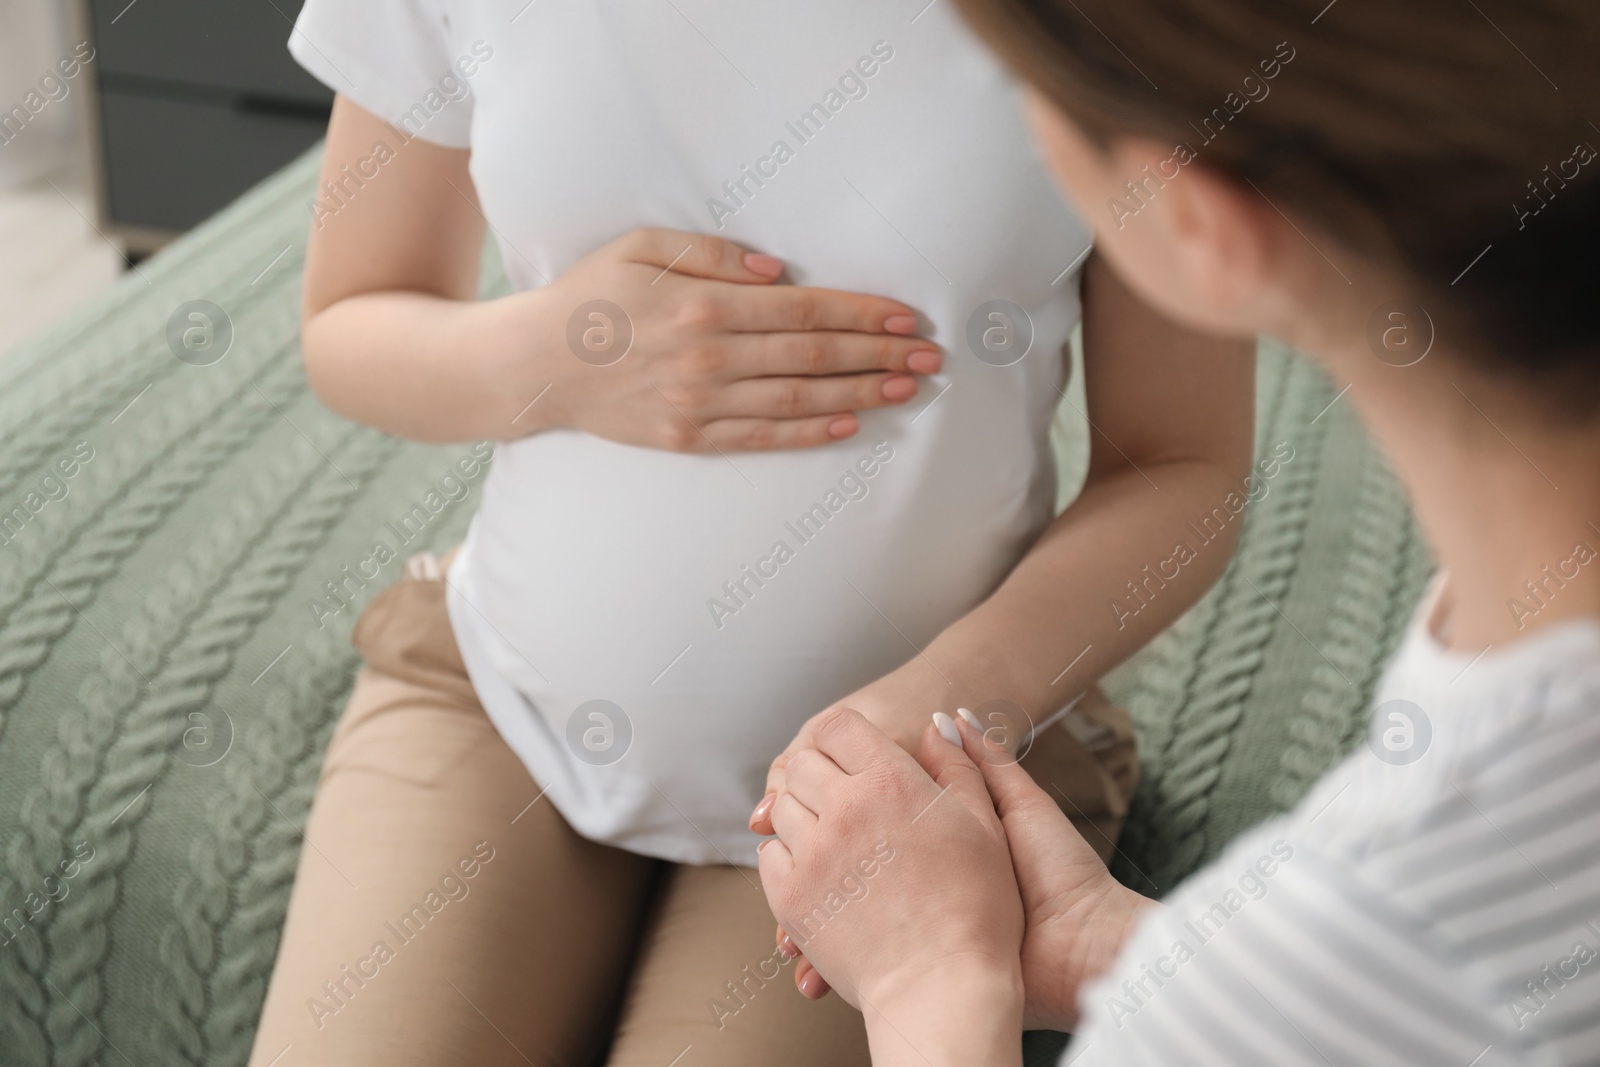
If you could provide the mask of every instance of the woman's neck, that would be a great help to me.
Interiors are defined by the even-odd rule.
[[[1511,642],[1557,622],[1578,617],[1600,617],[1600,421],[1567,422],[1514,397],[1511,388],[1476,371],[1454,354],[1436,347],[1422,362],[1401,369],[1381,361],[1362,340],[1350,339],[1321,348],[1322,363],[1350,386],[1349,397],[1407,489],[1420,527],[1450,585],[1447,630],[1438,636],[1453,648],[1471,651]]]

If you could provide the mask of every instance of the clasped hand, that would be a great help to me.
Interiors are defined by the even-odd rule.
[[[1149,900],[1120,885],[1051,799],[1010,754],[989,744],[969,723],[959,723],[960,747],[927,726],[915,758],[854,710],[836,706],[812,720],[809,747],[789,757],[780,790],[765,812],[775,835],[759,851],[760,877],[789,952],[805,957],[795,973],[803,993],[816,998],[832,987],[861,1010],[886,1013],[939,1002],[941,988],[971,989],[975,980],[1021,988],[1024,1027],[1069,1030],[1077,1023],[1077,989],[1109,965]]]

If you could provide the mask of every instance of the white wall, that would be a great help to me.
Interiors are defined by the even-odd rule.
[[[78,148],[82,127],[78,110],[85,104],[83,78],[61,78],[58,63],[70,57],[76,42],[68,39],[72,0],[0,0],[0,122],[12,117],[10,127],[0,126],[0,187],[24,184],[64,166]],[[22,116],[10,117],[18,108],[28,121],[18,129]]]

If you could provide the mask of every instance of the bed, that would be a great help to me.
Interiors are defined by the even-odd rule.
[[[324,410],[309,391],[297,350],[298,289],[319,151],[313,150],[45,333],[0,359],[0,923],[0,1061],[7,1065],[244,1064],[271,966],[322,752],[357,665],[347,637],[356,614],[414,550],[446,548],[462,535],[478,491],[454,501],[434,491],[467,447],[423,447],[356,426]],[[1243,516],[1243,544],[1222,582],[1176,626],[1107,681],[1111,693],[1134,711],[1145,770],[1114,869],[1125,882],[1161,895],[1255,821],[1292,804],[1325,767],[1362,739],[1370,691],[1431,568],[1399,489],[1332,382],[1277,347],[1261,347],[1258,447],[1293,451]],[[1065,493],[1083,476],[1086,443],[1080,397],[1063,406],[1056,439]],[[1046,1063],[1060,1037],[1029,1035],[1029,1062]],[[504,275],[486,252],[484,293],[504,292]],[[374,565],[380,543],[399,559]]]

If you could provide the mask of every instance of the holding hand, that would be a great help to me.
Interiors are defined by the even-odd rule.
[[[769,767],[765,797],[752,814],[750,826],[757,834],[770,835],[775,833],[770,817],[771,805],[784,787],[786,769],[790,760],[803,751],[814,748],[816,727],[842,709],[854,710],[901,748],[915,755],[929,723],[926,711],[915,711],[959,698],[960,692],[952,693],[951,680],[929,667],[924,657],[917,657],[889,674],[870,683],[809,719]],[[828,993],[828,985],[792,943],[787,943],[781,927],[778,931],[779,943],[791,957],[799,957],[793,976],[801,993],[811,999],[819,999]],[[1022,729],[993,729],[985,736],[988,743],[999,743],[1009,738],[1014,749],[1024,736]]]
[[[925,709],[974,695],[971,686],[953,686],[950,678],[931,668],[924,657],[917,657],[810,718],[769,767],[765,796],[751,815],[750,828],[760,835],[776,834],[771,821],[771,806],[785,786],[785,773],[791,758],[814,747],[816,727],[841,710],[851,709],[907,752],[916,755],[930,723]],[[984,744],[993,750],[995,758],[1015,759],[1014,753],[1030,735],[1018,708],[1010,720],[994,712],[982,731]],[[791,957],[798,957],[793,977],[801,993],[813,1000],[827,995],[828,985],[779,927],[778,942]],[[970,657],[952,656],[958,662],[968,661]]]
[[[889,757],[897,747],[864,723],[848,729],[825,717],[816,732],[818,746],[831,745],[830,764],[867,762],[878,768],[870,774],[822,779],[835,795],[813,801],[836,811],[841,805],[889,839],[890,820],[904,816],[885,796],[923,796],[937,785],[951,789],[917,824],[926,823],[938,806],[959,798],[963,810],[999,820],[1009,851],[1008,859],[1025,916],[1017,957],[1026,997],[1023,1015],[1027,1026],[1069,1030],[1077,1023],[1077,989],[1108,967],[1150,901],[1116,882],[1089,844],[1009,753],[987,743],[970,721],[959,725],[941,714],[941,728],[928,727],[920,745],[921,768]],[[915,931],[894,936],[942,938],[949,900],[980,898],[979,910],[1005,909],[994,898],[1007,890],[991,871],[971,863],[981,852],[953,837],[929,844],[933,851],[921,865],[901,867],[909,888],[902,898],[856,909],[866,935],[882,946],[890,943],[883,931],[899,920],[914,925]],[[861,826],[841,833],[838,822],[819,819],[815,827],[804,821],[805,852],[789,848],[768,858],[780,844],[762,849],[761,870],[769,901],[783,928],[793,931],[804,915],[779,909],[793,904],[786,894],[796,882],[843,860],[864,836]],[[858,983],[873,978],[876,958],[853,943],[844,948],[812,939],[799,945],[824,977]],[[807,996],[823,996],[827,987],[804,958],[795,972]],[[813,760],[809,751],[792,758],[788,778],[793,780]],[[962,748],[945,740],[942,730],[960,739]],[[779,842],[787,842],[786,830],[778,824]],[[787,807],[782,795],[772,811]],[[811,800],[797,805],[811,812]]]
[[[928,723],[927,712],[910,710],[936,706],[952,698],[950,681],[928,667],[922,658],[918,657],[850,694],[807,720],[786,747],[770,764],[766,784],[766,797],[753,814],[750,825],[755,832],[766,835],[774,833],[768,816],[769,804],[784,787],[784,772],[790,760],[800,752],[814,747],[816,725],[843,708],[855,711],[906,751],[915,754]]]
[[[538,337],[555,358],[528,361],[531,375],[555,373],[555,387],[527,421],[526,431],[568,426],[624,443],[682,452],[799,448],[851,437],[859,428],[854,412],[905,403],[918,392],[915,375],[937,373],[943,361],[937,346],[917,336],[914,311],[898,301],[853,292],[773,284],[783,272],[783,263],[712,236],[657,229],[635,230],[585,256],[549,286],[526,293],[524,330]],[[627,330],[632,339],[614,363],[602,348],[591,361],[567,351],[569,321],[585,303],[601,299],[621,308],[628,322],[593,320],[601,331]],[[579,314],[580,338],[588,320]]]
[[[1001,826],[977,768],[965,757],[943,761],[934,780],[905,751],[852,710],[831,708],[814,724],[814,747],[794,755],[786,769],[785,788],[770,810],[778,838],[760,849],[759,865],[768,900],[784,929],[846,1000],[886,1026],[873,1033],[874,1048],[887,1032],[921,1033],[939,1021],[923,1018],[927,1006],[959,991],[962,1023],[976,1040],[973,1015],[1020,1030],[1022,988],[1018,958],[1023,931],[1022,909]],[[962,753],[930,730],[921,747],[942,745],[959,758]],[[876,858],[870,878],[860,861]]]
[[[999,751],[968,723],[960,727],[965,753],[975,759],[1004,828],[1026,918],[1020,957],[1026,994],[1025,1027],[1070,1032],[1077,1025],[1077,989],[1110,966],[1144,909],[1155,903],[1116,881],[1095,851],[1032,776],[1005,752]],[[924,765],[932,775],[941,761],[966,758],[948,745],[925,750]]]

